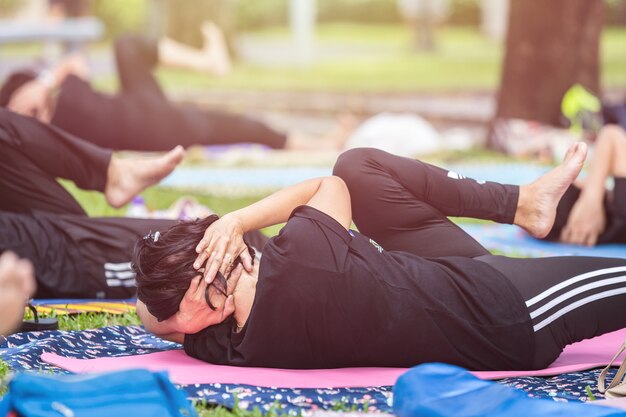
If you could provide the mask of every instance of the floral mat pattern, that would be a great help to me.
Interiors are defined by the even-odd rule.
[[[83,359],[144,354],[180,348],[180,345],[157,338],[138,326],[111,326],[102,328],[82,331],[58,331],[23,333],[10,336],[0,342],[0,358],[14,370],[35,370],[41,372],[68,373],[66,371],[41,361],[40,356],[45,351],[68,357]],[[263,410],[280,409],[286,414],[297,415],[316,410],[359,410],[373,412],[392,412],[392,387],[305,389],[266,388],[246,385],[219,384],[180,385],[190,398],[199,399],[209,405],[220,405],[231,408],[237,403],[240,408],[247,409],[259,408]],[[597,392],[596,383],[600,369],[590,371],[570,373],[548,378],[534,377],[507,378],[498,382],[527,392],[529,396],[539,398],[550,398],[556,401],[588,401],[586,386],[598,399],[603,396]]]

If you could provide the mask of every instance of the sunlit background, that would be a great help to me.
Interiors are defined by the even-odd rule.
[[[329,130],[341,114],[349,113],[361,122],[373,116],[388,113],[419,117],[437,130],[445,142],[443,160],[500,160],[501,155],[485,150],[495,115],[533,119],[566,128],[567,122],[551,114],[526,114],[537,105],[519,95],[519,89],[545,95],[557,112],[565,87],[549,92],[552,81],[562,80],[572,64],[564,56],[578,62],[589,33],[580,26],[596,27],[600,34],[597,85],[586,86],[600,97],[618,101],[626,98],[626,0],[588,1],[603,8],[598,17],[568,14],[572,4],[565,1],[449,0],[0,0],[0,79],[19,67],[51,65],[69,51],[78,49],[87,54],[95,87],[112,94],[119,89],[111,45],[118,36],[134,32],[158,39],[168,38],[199,50],[209,46],[202,30],[203,23],[213,22],[224,36],[231,65],[223,74],[160,66],[156,73],[170,98],[207,108],[236,112],[264,119],[278,128],[316,134]],[[203,163],[213,166],[269,165],[298,167],[303,170],[296,178],[327,172],[336,156],[266,155],[259,159],[226,153]],[[170,179],[164,184],[213,183],[212,195],[247,190],[244,194],[258,194],[261,188],[244,179],[251,176],[247,171],[221,171]],[[525,79],[505,82],[504,73],[513,74],[531,48],[538,49],[539,63]],[[509,24],[543,36],[557,33],[555,40],[545,42],[545,51],[515,31],[507,40]],[[563,62],[563,68],[542,62],[544,55]],[[168,196],[150,203],[159,207],[171,202]],[[98,206],[92,213],[111,213],[110,209]],[[206,158],[193,158],[201,153],[191,152],[190,164]],[[210,203],[221,211],[222,197]],[[512,63],[505,72],[507,50]],[[327,171],[306,170],[308,166],[321,167]]]

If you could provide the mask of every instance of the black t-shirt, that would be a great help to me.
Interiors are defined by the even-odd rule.
[[[455,364],[476,370],[527,368],[532,363],[534,340],[528,312],[519,293],[503,275],[485,263],[472,259],[456,257],[429,259],[398,251],[385,251],[372,240],[356,232],[348,232],[334,219],[311,207],[302,206],[294,210],[284,229],[264,247],[254,301],[249,319],[241,332],[235,333],[234,318],[185,337],[184,348],[189,355],[215,364],[288,368],[325,368],[366,366],[389,367],[409,367],[420,363],[437,361]]]
[[[58,215],[42,212],[34,212],[29,214],[5,212],[0,211],[0,253],[6,250],[13,251],[21,257],[31,260],[34,266],[38,284],[36,298],[70,297],[85,294],[86,281],[83,260],[77,246],[66,232],[60,225]]]

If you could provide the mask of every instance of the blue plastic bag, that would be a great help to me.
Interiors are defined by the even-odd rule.
[[[100,417],[133,416],[142,417],[183,416],[190,417],[197,416],[195,410],[182,392],[177,389],[169,380],[166,373],[155,373],[145,370],[138,369],[117,372],[81,375],[45,375],[30,373],[17,374],[9,384],[9,391],[0,404],[0,417],[6,416],[8,411],[15,411],[22,417]]]
[[[524,392],[490,381],[480,380],[464,369],[451,365],[432,363],[415,367],[400,376],[394,387],[394,400],[393,409],[397,417],[445,417],[449,416],[460,417],[530,417],[553,416],[582,417],[625,417],[626,412],[618,409],[581,403],[565,403],[544,399],[531,399]]]

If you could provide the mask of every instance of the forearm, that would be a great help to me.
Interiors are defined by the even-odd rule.
[[[604,131],[598,139],[593,156],[588,165],[587,172],[587,176],[583,182],[581,188],[581,194],[580,199],[591,202],[599,203],[604,199],[606,181],[611,174],[611,163],[614,151],[611,137]]]
[[[66,57],[54,67],[51,71],[54,77],[54,86],[58,88],[69,75],[75,75],[81,78],[87,78],[87,68],[83,58],[79,55],[71,55]]]
[[[233,212],[228,215],[235,216],[241,223],[244,232],[255,230],[282,223],[287,221],[292,211],[297,207],[308,203],[317,192],[326,177],[322,177],[304,181],[295,185],[285,188],[251,205]]]
[[[232,261],[240,257],[244,267],[248,271],[252,271],[252,260],[247,251],[247,246],[243,240],[243,236],[246,232],[286,222],[295,208],[302,205],[308,205],[324,213],[335,220],[345,228],[349,229],[351,222],[350,196],[346,184],[338,177],[333,176],[308,180],[281,190],[249,206],[228,214],[217,220],[210,225],[196,248],[198,256],[194,262],[194,268],[200,269],[204,264],[205,268],[204,275],[206,282],[212,282],[218,271],[225,275],[232,265]]]

